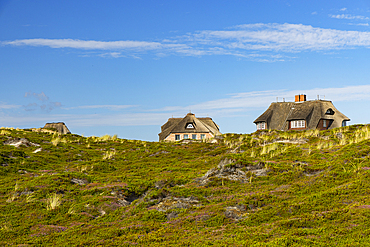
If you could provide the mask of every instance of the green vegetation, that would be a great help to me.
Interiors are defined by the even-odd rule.
[[[250,134],[224,134],[217,143],[205,142],[149,142],[120,139],[116,136],[86,137],[71,134],[59,135],[53,131],[46,132],[5,128],[0,128],[0,245],[61,246],[132,246],[318,246],[369,246],[370,200],[368,196],[370,189],[370,125],[356,125],[325,131],[303,131],[299,132],[261,131]],[[13,140],[19,141],[21,137],[29,141],[17,146],[8,144]]]

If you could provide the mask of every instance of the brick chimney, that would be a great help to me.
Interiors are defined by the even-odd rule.
[[[302,94],[300,95],[295,95],[295,102],[302,102],[306,101],[306,95]]]

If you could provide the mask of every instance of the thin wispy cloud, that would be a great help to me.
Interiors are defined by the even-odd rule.
[[[49,97],[45,95],[45,93],[44,92],[38,93],[30,92],[26,92],[24,97],[34,97],[39,100],[41,101],[45,101],[49,100]]]
[[[199,116],[204,116],[208,115],[218,119],[232,116],[233,115],[250,111],[267,108],[271,102],[275,102],[277,96],[279,101],[294,101],[294,95],[303,93],[307,95],[308,100],[315,100],[318,94],[321,99],[330,100],[334,102],[341,102],[345,101],[350,102],[362,100],[365,101],[370,101],[370,85],[360,85],[358,86],[352,86],[336,88],[319,88],[304,90],[279,90],[259,91],[245,92],[228,95],[224,98],[207,101],[197,104],[182,106],[169,106],[153,110],[139,110],[133,113],[113,113],[109,112],[97,114],[89,114],[81,112],[78,114],[43,114],[39,113],[26,116],[19,117],[9,114],[2,116],[2,126],[18,126],[27,123],[37,126],[46,122],[55,121],[64,121],[69,125],[77,127],[92,126],[123,126],[162,125],[170,116],[181,117],[190,110]],[[80,106],[72,109],[77,108],[81,110],[98,108],[109,109],[123,109],[134,106],[124,105],[93,105],[89,106]],[[5,104],[0,104],[1,108]],[[67,107],[65,110],[71,109]]]
[[[362,26],[369,26],[369,24],[367,23],[348,23],[348,25]]]
[[[26,92],[24,96],[26,98],[31,98],[32,102],[28,103],[28,104],[23,106],[24,110],[27,111],[35,111],[39,110],[47,112],[49,112],[53,110],[61,107],[63,105],[59,102],[54,102],[50,101],[49,97],[43,92],[39,93],[31,92]],[[34,99],[38,99],[35,102]],[[38,102],[41,101],[41,103]]]
[[[348,9],[344,7],[345,8],[340,9],[340,11],[346,11]]]
[[[329,14],[329,17],[339,19],[355,20],[353,19],[361,20],[369,20],[369,17],[367,17],[359,15],[342,14],[338,15]]]
[[[157,42],[133,41],[98,41],[90,40],[66,39],[46,39],[40,38],[38,39],[26,39],[1,42],[5,45],[22,46],[45,46],[53,48],[72,48],[76,49],[97,50],[123,50],[127,49],[144,50],[154,50],[166,48],[178,47],[180,45],[174,44],[164,44]]]
[[[189,36],[189,40],[203,44],[219,46],[235,51],[239,50],[262,51],[271,51],[298,52],[310,50],[325,50],[342,49],[358,47],[369,47],[370,43],[370,32],[346,31],[317,28],[308,25],[296,24],[264,24],[250,24],[237,26],[235,30],[215,31],[205,31],[199,32],[193,35]]]
[[[108,52],[110,53],[105,53],[99,55],[102,57],[110,57],[115,58],[124,57],[121,52]]]
[[[166,111],[170,112],[181,111],[187,111],[190,109],[193,111],[210,112],[221,109],[231,109],[232,111],[241,110],[248,110],[263,107],[267,107],[271,102],[276,101],[276,96],[280,102],[284,99],[287,101],[294,101],[294,95],[300,94],[303,92],[310,97],[309,99],[315,99],[318,94],[321,99],[331,100],[335,102],[365,100],[370,100],[370,85],[362,85],[360,86],[351,86],[339,88],[318,88],[307,90],[280,90],[258,91],[233,94],[228,97],[211,101],[204,102],[199,104],[182,107],[167,107],[157,110],[160,111]]]
[[[298,24],[258,23],[256,24],[245,24],[222,30],[205,30],[174,37],[170,37],[161,41],[154,42],[140,41],[102,41],[67,39],[27,39],[1,42],[1,46],[26,46],[76,49],[88,52],[92,52],[87,56],[97,55],[100,51],[100,56],[116,58],[123,57],[137,57],[136,54],[152,54],[158,57],[173,55],[188,56],[196,56],[225,55],[239,57],[263,62],[283,61],[291,59],[289,53],[297,53],[307,51],[326,51],[344,49],[351,49],[363,47],[370,48],[370,32],[350,31],[320,28],[308,25]],[[370,18],[363,16],[355,16],[343,14],[341,15],[329,15],[333,18],[338,18],[354,20],[367,20]],[[368,25],[367,23],[353,25]]]
[[[22,107],[19,105],[11,105],[3,103],[0,103],[0,109],[14,109]]]
[[[117,110],[130,108],[135,107],[137,107],[137,105],[85,105],[85,106],[67,107],[62,108],[66,110],[79,109],[102,109]]]

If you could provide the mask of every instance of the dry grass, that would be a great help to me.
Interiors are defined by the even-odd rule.
[[[55,193],[53,194],[47,198],[47,210],[53,210],[60,206],[61,204],[61,196]]]
[[[14,201],[17,197],[15,193],[13,193],[8,197],[9,198],[5,201],[9,203]]]
[[[30,194],[28,194],[26,198],[26,202],[29,203],[35,201],[36,199],[34,195],[34,193]]]
[[[87,171],[88,166],[86,165],[81,165],[83,166],[79,167],[79,171],[82,173],[86,171]]]
[[[69,207],[71,208],[69,208],[67,213],[71,215],[76,213],[76,208],[75,210],[76,205],[74,204]]]
[[[7,136],[11,134],[11,132],[7,130],[3,129],[0,131],[0,135],[5,135],[3,136],[7,135]]]
[[[60,143],[67,143],[67,140],[65,138],[61,138],[58,134],[58,136],[52,139],[51,141],[54,146],[56,146]]]
[[[118,140],[118,136],[116,134],[112,136],[111,136],[107,134],[108,135],[104,135],[100,137],[92,136],[89,138],[87,138],[93,142],[98,142],[96,143],[107,141],[114,141]]]
[[[279,144],[277,143],[271,143],[273,144],[264,145],[260,154],[261,155],[268,154],[273,151],[278,149],[279,148]]]
[[[103,155],[103,160],[109,159],[113,158],[116,154],[116,150],[112,150],[110,151],[106,151]]]
[[[9,203],[14,201],[17,197],[17,193],[15,192],[17,192],[19,188],[19,184],[17,182],[14,187],[14,190],[11,194],[6,201],[7,202]]]

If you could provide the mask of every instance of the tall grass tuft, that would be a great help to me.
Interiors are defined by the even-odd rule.
[[[13,193],[8,197],[9,198],[5,201],[9,203],[14,201],[16,198],[17,197],[15,193]]]
[[[0,131],[0,135],[11,135],[11,132],[7,130],[3,129]]]
[[[347,139],[345,135],[342,135],[342,139],[341,140],[340,138],[339,145],[346,145],[347,143]]]
[[[60,143],[67,143],[67,140],[63,138],[61,138],[58,134],[58,136],[52,139],[51,141],[54,146],[56,146]]]
[[[303,132],[303,136],[306,137],[318,137],[320,132],[319,129],[313,129],[315,130],[310,130]]]
[[[79,171],[82,173],[86,171],[87,171],[88,166],[86,165],[81,165],[83,166],[79,167]]]
[[[61,202],[61,196],[55,193],[53,194],[47,198],[47,210],[53,210],[60,206]]]
[[[116,154],[116,150],[110,150],[112,151],[108,151],[103,154],[103,160],[109,159],[113,158]]]
[[[118,137],[116,134],[112,136],[111,136],[107,134],[105,135],[104,135],[100,137],[94,137],[94,141],[96,142],[111,141],[109,140],[113,141],[115,141],[119,138]]]
[[[255,157],[256,155],[254,149],[252,149],[250,156],[251,157]]]
[[[75,206],[76,208],[76,206],[74,203],[73,206],[72,204],[70,208],[69,208],[67,213],[71,215],[76,213]]]
[[[16,193],[19,188],[19,184],[17,182],[14,187],[14,192],[12,192],[8,199],[5,201],[9,203],[14,201],[17,197],[17,193]]]
[[[34,195],[34,193],[30,193],[32,194],[28,194],[26,198],[26,202],[29,203],[35,201],[36,199]]]
[[[273,144],[264,145],[260,154],[261,155],[268,154],[273,151],[278,149],[279,148],[279,144],[277,143],[271,143]]]
[[[61,138],[59,136],[57,137],[52,139],[51,141],[54,146],[56,146],[61,142]]]

